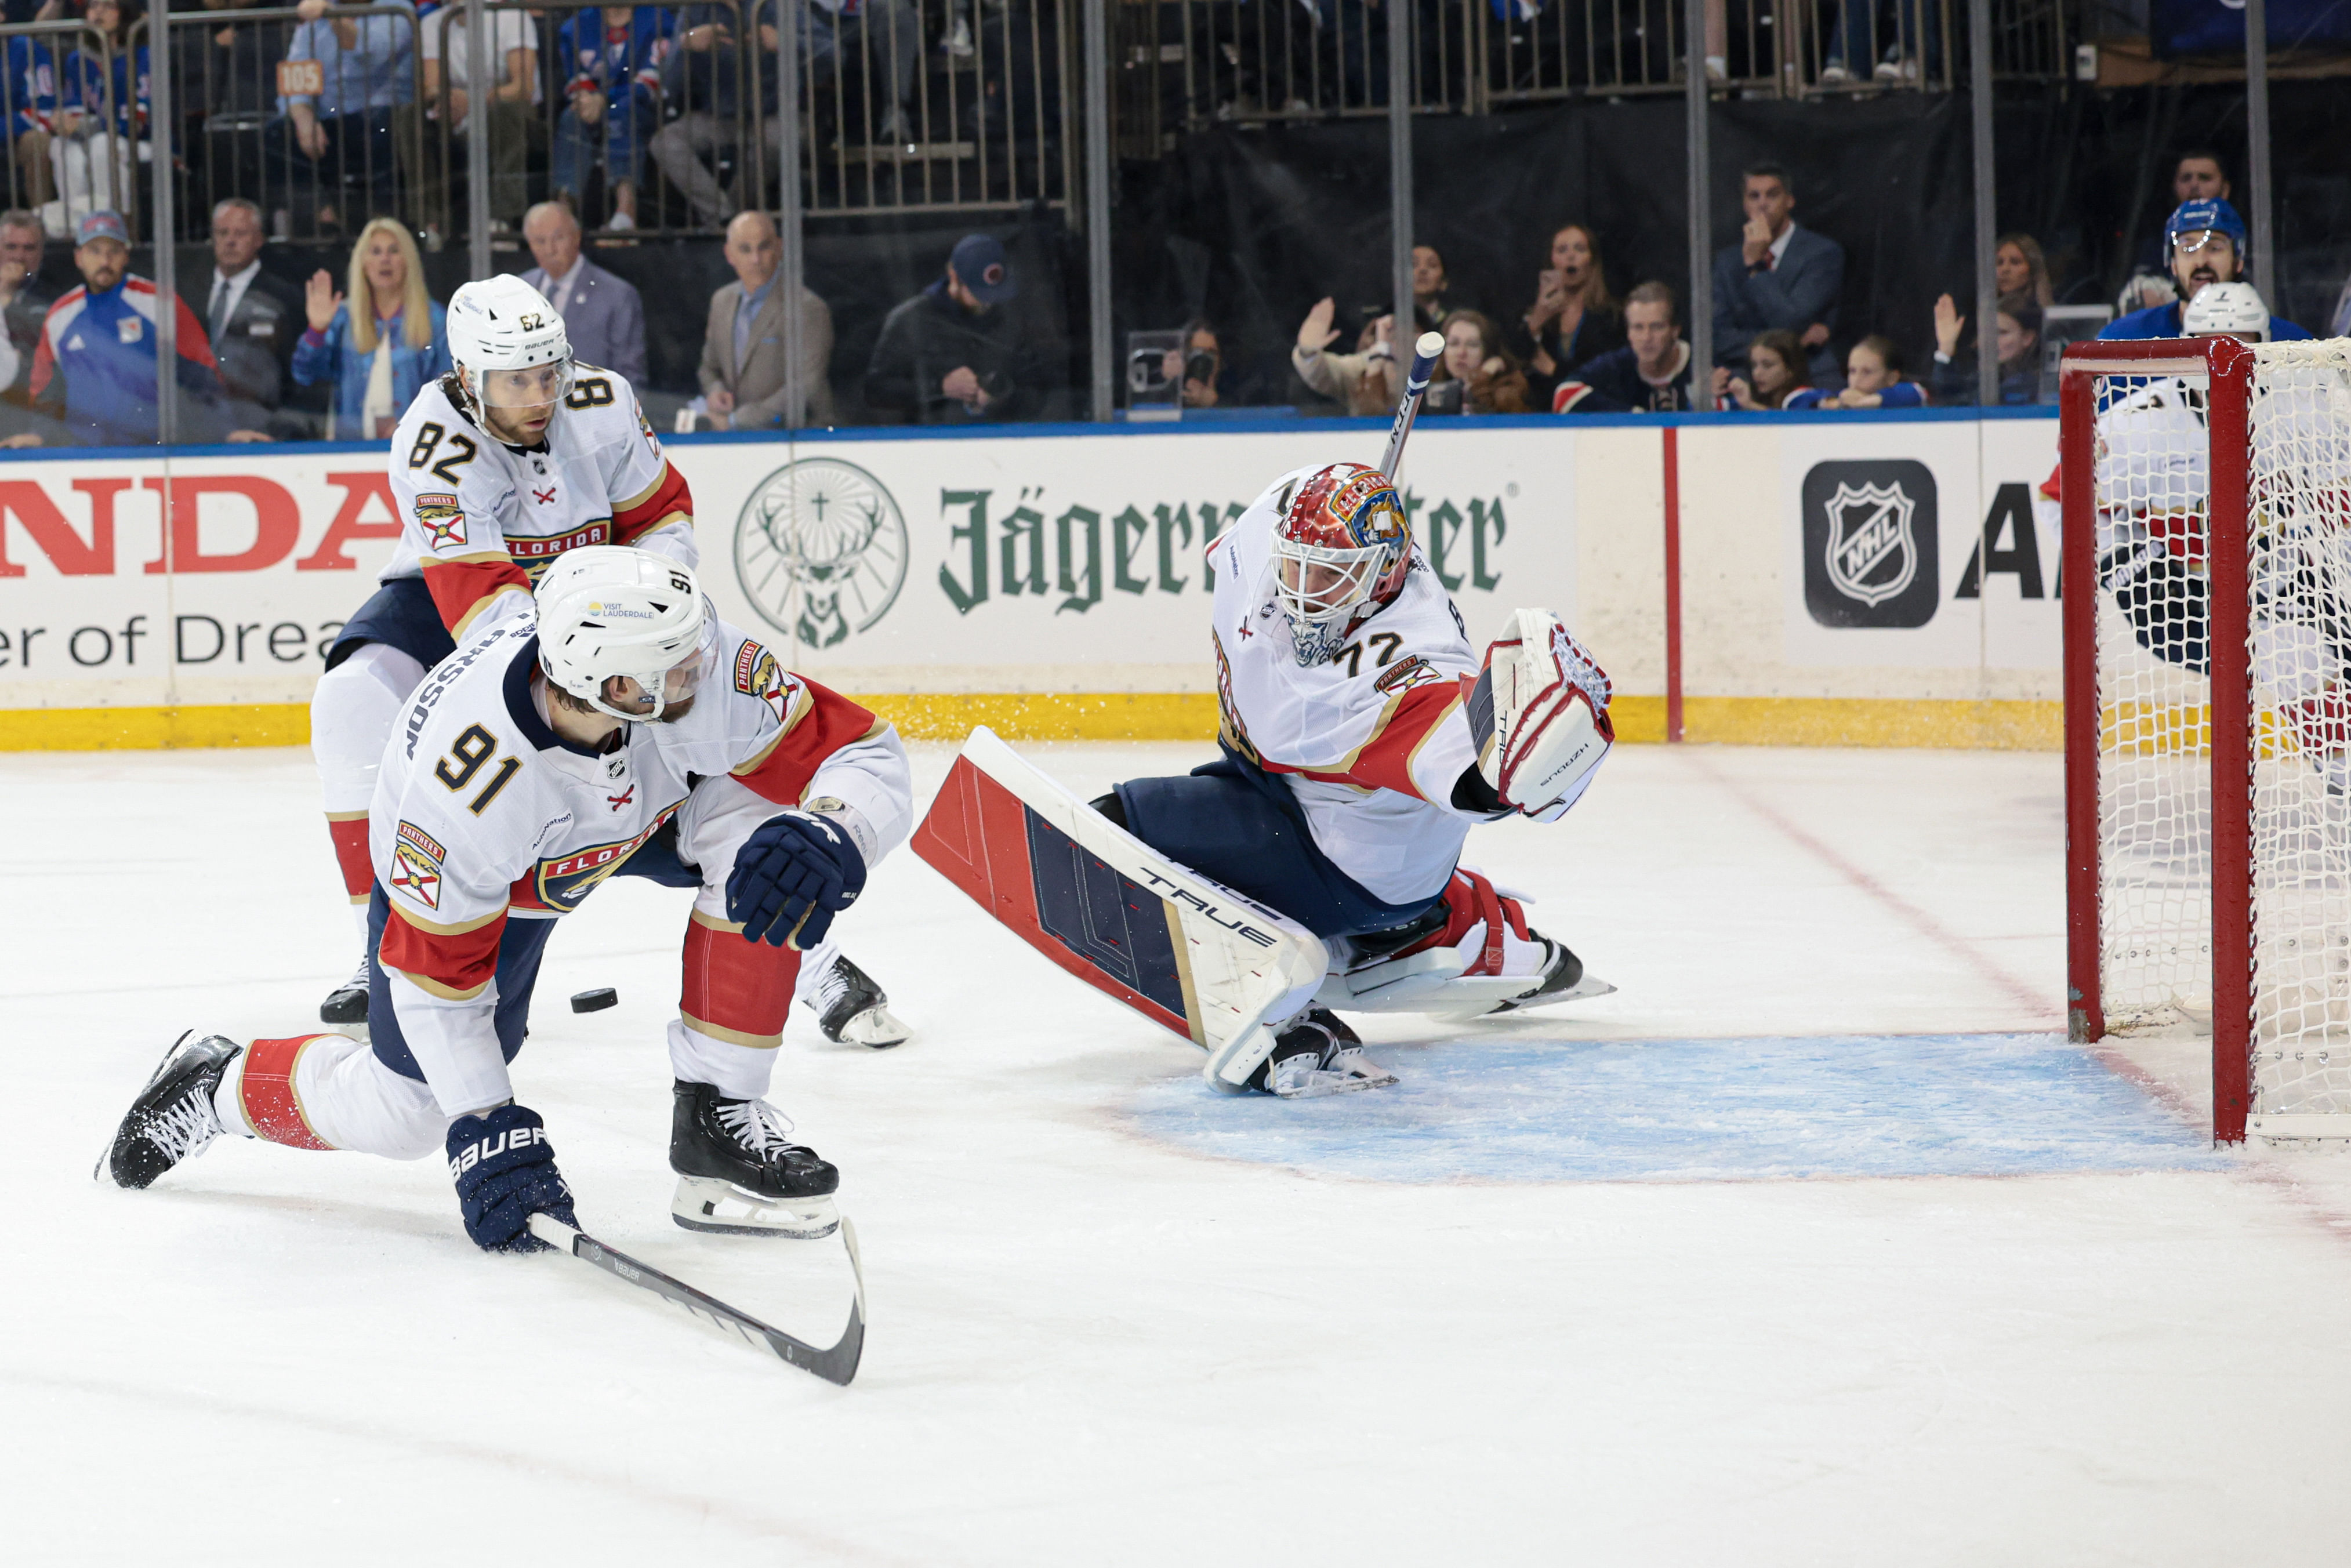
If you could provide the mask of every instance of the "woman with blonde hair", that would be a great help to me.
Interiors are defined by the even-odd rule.
[[[335,291],[329,275],[322,268],[309,279],[305,297],[309,329],[298,344],[291,365],[294,381],[307,386],[329,379],[336,389],[330,408],[329,439],[381,439],[388,437],[422,387],[451,370],[444,308],[428,297],[415,240],[397,220],[379,216],[367,223],[353,246],[348,270],[348,296]]]
[[[2045,310],[2054,303],[2054,292],[2044,254],[2033,236],[2021,232],[2001,235],[1995,245],[1995,293],[2004,301],[2028,302],[2037,310]]]

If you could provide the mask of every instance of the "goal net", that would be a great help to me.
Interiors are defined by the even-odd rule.
[[[2064,511],[2070,1021],[2075,1039],[2157,1031],[2212,1036],[2215,1137],[2351,1137],[2351,340],[2260,344],[2214,340],[2071,345],[2061,379],[2061,505]]]

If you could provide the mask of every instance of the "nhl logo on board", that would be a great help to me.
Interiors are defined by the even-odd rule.
[[[763,621],[806,647],[829,649],[871,629],[889,612],[905,580],[910,553],[910,534],[896,500],[873,475],[852,464],[828,456],[797,460],[775,471],[755,488],[738,516],[733,546],[738,583]]]
[[[1813,466],[1802,482],[1802,550],[1807,608],[1815,622],[1830,627],[1916,628],[1933,619],[1939,599],[1937,490],[1932,474],[1923,464],[1909,460],[1825,462]]]

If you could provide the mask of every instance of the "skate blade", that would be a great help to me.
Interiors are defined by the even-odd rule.
[[[1400,1081],[1395,1073],[1375,1069],[1371,1075],[1323,1071],[1318,1071],[1308,1075],[1300,1086],[1286,1092],[1278,1088],[1272,1091],[1277,1097],[1290,1100],[1323,1097],[1393,1086]]]
[[[911,1030],[890,1012],[885,1005],[876,1005],[855,1015],[842,1025],[838,1038],[841,1042],[861,1045],[872,1050],[890,1049],[901,1044],[910,1037]]]
[[[840,1217],[832,1197],[826,1196],[780,1202],[750,1193],[729,1183],[714,1179],[682,1176],[672,1205],[673,1218],[679,1227],[702,1233],[815,1239],[830,1236],[840,1227]]]
[[[1531,999],[1512,999],[1481,1013],[1466,1016],[1499,1017],[1522,1010],[1589,998],[1614,993],[1616,989],[1613,985],[1586,973],[1575,985],[1551,995]]]

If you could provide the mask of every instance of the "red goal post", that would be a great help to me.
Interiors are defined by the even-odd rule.
[[[2069,1034],[2083,1041],[2130,1033],[2210,1034],[2214,1139],[2351,1136],[2351,342],[2262,344],[2214,339],[2076,343],[2066,350],[2061,372],[2059,490],[2063,522]]]

